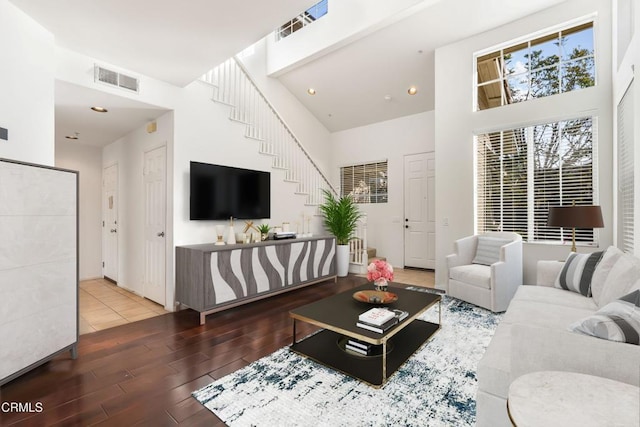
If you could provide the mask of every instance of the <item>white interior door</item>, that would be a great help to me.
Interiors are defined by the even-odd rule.
[[[435,269],[435,154],[431,152],[405,156],[404,168],[405,226],[404,240],[405,244],[404,266]]]
[[[118,164],[107,167],[103,171],[103,232],[102,236],[103,244],[103,276],[117,283],[118,277]]]
[[[143,296],[165,306],[166,296],[166,275],[165,271],[166,257],[165,231],[166,223],[166,147],[161,147],[144,153],[144,180],[145,220],[145,263],[143,289]]]

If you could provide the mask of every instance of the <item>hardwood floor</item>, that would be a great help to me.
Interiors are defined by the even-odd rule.
[[[192,425],[221,426],[225,424],[190,396],[191,392],[292,342],[292,324],[287,312],[293,308],[366,283],[366,278],[351,275],[335,283],[331,280],[208,316],[206,324],[200,327],[198,313],[190,310],[167,314],[80,336],[78,360],[72,360],[68,352],[0,388],[0,408],[8,407],[5,402],[31,403],[34,410],[38,401],[42,406],[41,413],[19,413],[0,410],[0,425],[61,425],[114,425],[121,426],[144,425],[157,426]],[[298,335],[309,333],[314,329],[310,324],[298,323]]]

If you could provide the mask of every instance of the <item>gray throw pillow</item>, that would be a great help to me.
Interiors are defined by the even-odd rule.
[[[636,290],[604,306],[593,315],[572,324],[569,329],[576,332],[612,341],[640,345],[640,290]]]
[[[591,286],[592,277],[597,266],[603,255],[603,251],[586,254],[570,253],[562,269],[556,279],[554,287],[582,294],[583,296],[592,297]]]
[[[490,265],[500,260],[500,248],[506,244],[511,243],[511,240],[507,239],[485,236],[478,236],[478,242],[475,257],[472,262],[473,264]]]

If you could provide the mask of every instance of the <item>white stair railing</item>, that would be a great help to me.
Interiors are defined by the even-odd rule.
[[[232,57],[200,78],[214,86],[213,101],[231,106],[230,119],[247,125],[245,137],[257,140],[259,153],[273,157],[272,168],[285,170],[285,181],[296,183],[295,193],[306,196],[306,205],[316,206],[324,202],[323,189],[338,194],[335,189],[288,126],[253,81],[241,63],[234,58]]]
[[[364,273],[368,264],[367,243],[367,217],[364,213],[362,217],[358,222],[355,232],[349,242],[350,258],[350,262],[351,266],[350,271],[357,273]]]

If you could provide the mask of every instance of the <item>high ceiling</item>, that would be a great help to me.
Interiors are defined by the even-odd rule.
[[[173,1],[169,0],[114,0],[99,2],[80,0],[9,0],[54,34],[58,45],[128,70],[181,86],[186,85],[208,70],[262,38],[283,22],[314,4],[317,0],[280,0],[276,3],[259,0],[214,1],[208,0]],[[436,48],[498,26],[564,1],[560,0],[517,1],[509,0],[441,0],[437,2],[425,1],[426,7],[411,16],[382,28],[354,42],[279,75],[278,79],[332,132],[434,109],[434,53]],[[60,136],[74,131],[80,132],[96,145],[112,141],[165,112],[155,107],[133,101],[122,102],[96,91],[59,83],[56,87],[56,135]],[[110,102],[114,113],[122,107],[122,112],[110,116],[111,126],[104,127],[104,118],[90,111],[85,103],[95,104]],[[412,84],[418,88],[418,94],[410,97],[406,91]],[[318,91],[314,97],[306,96],[306,89],[312,86]]]

